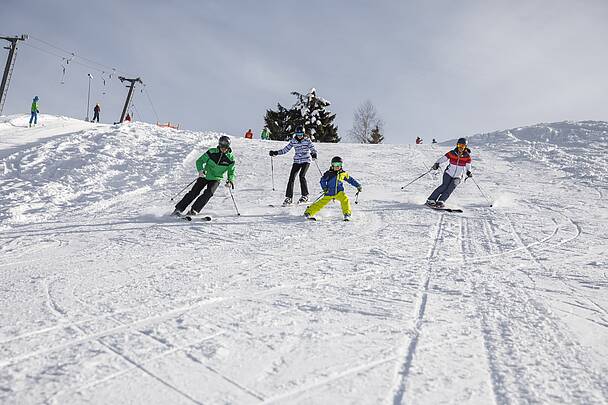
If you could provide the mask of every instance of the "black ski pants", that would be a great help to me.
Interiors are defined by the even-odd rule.
[[[444,171],[443,177],[443,181],[441,185],[435,189],[428,199],[434,201],[441,201],[445,202],[449,198],[451,194],[460,182],[460,178],[458,177],[454,178],[445,172]]]
[[[97,121],[95,122],[99,123],[99,113],[98,111],[94,111],[94,115],[92,120],[90,121],[92,122]]]
[[[309,192],[308,191],[307,182],[305,177],[308,169],[311,163],[294,163],[291,170],[285,196],[289,198],[293,198],[293,190],[294,186],[295,178],[299,171],[299,178],[301,189],[301,196],[308,196]]]
[[[177,204],[175,208],[181,212],[185,211],[192,201],[196,200],[192,206],[192,210],[193,210],[199,213],[208,202],[218,187],[220,182],[217,180],[209,180],[199,177],[192,188]],[[204,188],[205,189],[202,195],[198,196]]]

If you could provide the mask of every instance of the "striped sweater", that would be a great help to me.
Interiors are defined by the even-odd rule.
[[[303,163],[312,163],[311,152],[317,154],[316,150],[312,142],[308,138],[304,138],[301,140],[297,140],[294,136],[290,141],[284,148],[278,151],[278,155],[282,155],[288,152],[291,148],[295,148],[294,163],[300,164]]]

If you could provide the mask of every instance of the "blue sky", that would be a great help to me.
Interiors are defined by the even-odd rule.
[[[127,91],[117,80],[107,80],[104,88],[99,70],[106,70],[106,79],[113,66],[123,73],[142,77],[160,120],[178,122],[186,129],[222,131],[240,136],[250,127],[259,135],[265,111],[280,102],[288,107],[296,100],[288,93],[316,88],[319,95],[331,101],[341,136],[345,137],[352,124],[353,111],[365,100],[371,100],[384,120],[387,143],[410,143],[418,136],[440,140],[535,123],[567,120],[608,119],[608,54],[604,51],[608,30],[608,2],[602,0],[574,1],[381,1],[304,1],[280,0],[238,1],[31,1],[3,0],[0,22],[0,35],[29,34],[33,37],[20,47],[4,114],[27,112],[33,95],[40,96],[41,112],[85,118],[87,96],[88,72],[94,76],[91,101],[102,103],[102,122],[117,121]],[[135,93],[136,118],[155,123],[156,116],[144,92]],[[73,61],[91,65],[87,67],[61,60],[67,54],[49,44],[107,66],[94,65],[79,57]],[[65,84],[61,84],[63,63],[66,67]]]

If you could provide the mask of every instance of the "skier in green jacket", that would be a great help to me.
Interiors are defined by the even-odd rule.
[[[29,122],[29,127],[32,127],[32,122],[34,126],[37,124],[37,120],[39,112],[38,102],[40,97],[36,96],[33,99],[31,106],[31,116]]]
[[[270,138],[270,132],[267,127],[264,127],[262,131],[260,136],[262,140],[269,140]]]
[[[217,148],[211,148],[197,159],[196,166],[199,175],[192,189],[176,204],[175,209],[172,215],[177,216],[181,215],[194,200],[194,203],[187,215],[197,215],[208,202],[216,190],[225,173],[227,173],[227,178],[226,187],[230,187],[234,190],[235,174],[235,159],[230,146],[230,139],[226,136],[220,136]],[[199,195],[205,189],[203,193]]]

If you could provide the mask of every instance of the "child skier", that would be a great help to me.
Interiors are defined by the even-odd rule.
[[[466,138],[459,138],[457,142],[456,148],[447,152],[444,156],[440,157],[432,167],[431,170],[437,170],[442,163],[449,162],[444,172],[442,184],[433,191],[426,201],[426,205],[436,208],[443,208],[445,202],[457,186],[461,181],[464,174],[468,177],[472,177],[471,168],[471,163],[470,150],[467,146]]]
[[[320,181],[321,186],[325,195],[307,208],[304,215],[309,219],[314,219],[314,215],[318,213],[321,209],[331,201],[335,199],[340,202],[345,221],[349,221],[352,213],[349,198],[344,192],[343,181],[346,181],[353,186],[357,188],[358,192],[362,192],[362,187],[360,183],[343,170],[343,162],[341,157],[337,156],[331,159],[331,166],[329,170],[324,173]]]
[[[211,148],[197,159],[196,164],[196,168],[199,173],[197,180],[192,188],[175,207],[174,212],[170,215],[180,216],[185,209],[196,199],[190,210],[187,214],[189,216],[198,214],[208,202],[216,190],[225,173],[227,172],[227,178],[226,187],[230,187],[234,189],[235,175],[235,159],[230,146],[230,139],[226,136],[220,136],[217,148]],[[203,194],[198,196],[205,187]]]
[[[317,158],[317,153],[311,140],[305,137],[304,130],[302,127],[297,127],[294,136],[290,141],[283,149],[276,151],[270,151],[269,154],[271,157],[287,153],[290,149],[295,147],[294,163],[293,163],[287,187],[283,207],[292,203],[293,195],[293,188],[296,175],[299,171],[299,177],[301,189],[301,197],[298,202],[303,203],[308,202],[308,197],[309,193],[305,176],[312,160]]]

